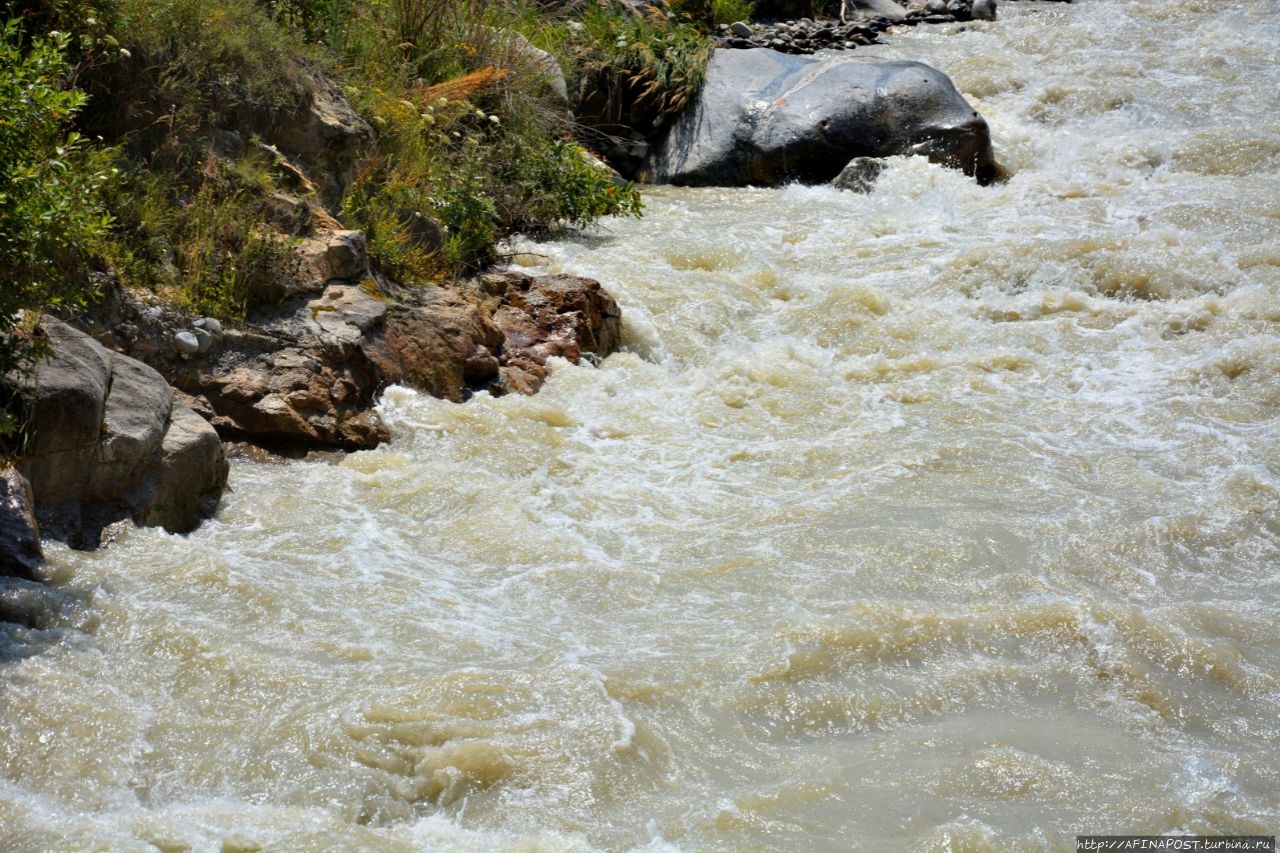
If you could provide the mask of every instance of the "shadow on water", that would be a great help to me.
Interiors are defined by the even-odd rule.
[[[0,665],[36,655],[61,641],[69,633],[87,630],[91,619],[89,609],[79,598],[36,581],[12,577],[0,577]]]

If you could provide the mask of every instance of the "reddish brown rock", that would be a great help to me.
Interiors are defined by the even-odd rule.
[[[142,357],[191,398],[191,407],[213,423],[223,436],[280,446],[355,449],[374,446],[390,437],[374,408],[378,394],[388,385],[401,384],[459,403],[476,391],[534,394],[545,380],[547,359],[561,357],[574,362],[602,358],[617,349],[621,328],[619,307],[596,281],[568,276],[533,277],[515,272],[488,273],[471,293],[438,286],[399,287],[371,276],[356,281],[331,277],[321,286],[315,285],[327,274],[364,272],[361,251],[331,253],[325,246],[362,247],[354,232],[334,232],[311,245],[312,285],[277,304],[257,306],[240,328],[228,328],[209,352],[183,356],[168,343],[176,329],[191,324],[171,309],[143,304],[135,295],[117,292],[92,325],[92,332],[114,348]]]
[[[500,350],[503,344],[502,332],[475,305],[454,292],[431,287],[390,308],[384,333],[365,346],[365,352],[386,384],[404,384],[441,398],[460,402],[466,397],[468,364]]]
[[[612,297],[595,280],[565,275],[534,277],[508,271],[498,280],[485,281],[486,290],[498,293],[500,301],[493,315],[494,322],[504,335],[505,343],[500,360],[503,370],[498,385],[501,391],[529,394],[539,389],[546,376],[545,364],[550,358],[561,357],[577,364],[584,356],[593,362],[616,351],[621,337],[621,312]]]

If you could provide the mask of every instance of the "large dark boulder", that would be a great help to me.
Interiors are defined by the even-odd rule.
[[[919,62],[868,62],[844,55],[821,59],[788,55],[765,49],[741,50],[716,50],[699,100],[677,122],[641,172],[642,179],[656,183],[723,186],[774,185],[790,182],[821,183],[834,179],[853,158],[916,154],[961,170],[986,185],[998,175],[986,122],[963,98],[946,75]]]
[[[107,350],[83,332],[48,317],[40,325],[52,351],[23,383],[35,438],[18,466],[33,490],[41,533],[80,548],[97,547],[104,527],[126,519],[164,527],[171,532],[188,532],[213,513],[226,482],[229,467],[214,429],[176,400],[167,382],[154,369],[134,359]]]
[[[0,576],[15,576],[25,578],[33,578],[43,558],[38,525],[34,513],[34,499],[29,482],[13,467],[5,467],[0,472]]]

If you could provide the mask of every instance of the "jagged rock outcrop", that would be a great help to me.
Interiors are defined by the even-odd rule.
[[[476,391],[534,393],[545,379],[547,359],[558,356],[573,361],[606,356],[616,350],[620,336],[620,311],[598,282],[567,276],[536,277],[495,270],[466,288],[397,285],[371,273],[360,233],[339,230],[317,234],[297,247],[297,266],[284,279],[262,287],[283,300],[251,308],[246,323],[225,329],[205,351],[185,346],[181,336],[200,330],[170,306],[145,304],[138,294],[116,290],[83,327],[109,346],[147,362],[190,398],[190,405],[225,436],[286,448],[368,448],[390,438],[374,408],[380,390],[399,383],[459,403]]]
[[[534,393],[545,382],[547,361],[556,356],[576,363],[584,357],[594,361],[617,351],[621,336],[621,312],[614,300],[596,280],[566,275],[556,275],[537,278],[515,272],[487,278],[481,285],[496,291],[500,297],[492,319],[504,336],[501,357],[495,365],[498,369],[497,390],[501,392]]]
[[[346,97],[329,78],[317,69],[308,74],[306,99],[292,115],[263,117],[261,123],[264,136],[280,149],[284,156],[303,170],[310,181],[314,182],[326,204],[335,208],[353,177],[358,154],[373,138],[372,128],[358,116]]]
[[[47,317],[40,324],[52,351],[22,383],[35,437],[19,464],[19,471],[31,482],[41,533],[81,548],[97,547],[104,527],[125,519],[162,526],[171,532],[189,532],[214,511],[226,482],[228,466],[219,441],[211,426],[191,419],[160,373],[139,361],[108,350],[81,331]]]
[[[718,50],[708,68],[705,85],[696,104],[682,115],[648,163],[641,177],[655,183],[731,186],[830,181],[854,158],[917,154],[962,170],[982,183],[991,183],[998,175],[987,124],[940,71],[918,62],[865,62],[846,55],[817,59],[763,50]]]

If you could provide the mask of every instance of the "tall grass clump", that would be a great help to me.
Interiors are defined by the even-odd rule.
[[[711,13],[712,21],[715,25],[728,24],[740,21],[750,21],[755,15],[755,3],[751,0],[713,0]]]
[[[608,215],[639,215],[640,197],[631,185],[615,185],[611,172],[587,159],[573,141],[564,92],[556,92],[559,65],[512,26],[525,24],[543,44],[563,41],[563,29],[542,23],[531,7],[505,6],[462,0],[392,0],[379,14],[372,10],[346,34],[348,64],[361,68],[362,76],[348,75],[350,96],[378,134],[378,145],[362,165],[361,174],[344,202],[342,212],[349,224],[366,230],[373,256],[400,276],[430,279],[479,268],[493,260],[495,242],[513,231],[541,231],[561,222],[579,226]],[[443,243],[434,246],[414,234],[417,214],[443,225]]]
[[[660,126],[690,105],[700,90],[705,78],[705,70],[714,46],[697,27],[687,24],[675,24],[653,18],[627,15],[607,6],[592,6],[583,15],[570,43],[576,63],[576,87],[585,109],[594,114],[598,123],[611,123],[634,128],[651,128]]]

